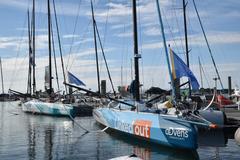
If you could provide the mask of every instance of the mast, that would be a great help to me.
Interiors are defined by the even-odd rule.
[[[49,80],[50,78],[49,83],[50,83],[49,86],[50,90],[49,93],[50,96],[53,90],[52,89],[52,70],[51,55],[51,22],[50,7],[50,0],[48,0],[48,41],[49,45],[48,43],[49,47]]]
[[[137,28],[137,15],[136,0],[132,0],[133,6],[133,11],[132,9],[133,15],[133,28],[134,44],[134,59],[135,75],[135,86],[136,98],[135,96],[136,101],[140,101],[140,90],[139,85],[140,87],[139,76],[139,64],[138,59],[142,57],[138,54],[138,45]]]
[[[96,21],[95,23],[95,27],[97,34],[101,49],[103,57],[107,71],[110,82],[113,90],[114,95],[116,96],[116,92],[114,88],[114,87],[110,73],[106,58],[103,47],[100,36],[97,25]]]
[[[53,0],[53,4],[55,19],[56,27],[58,38],[58,42],[60,54],[61,60],[62,70],[63,74],[64,82],[66,82],[66,78],[65,71],[64,63],[62,53],[61,41],[60,36],[58,24],[57,16],[55,4],[55,0]],[[64,83],[65,89],[66,93],[67,92],[67,88],[65,84]]]
[[[96,33],[96,29],[95,24],[96,26],[95,22],[96,24],[94,16],[93,5],[92,0],[91,0],[91,4],[92,18],[93,23],[94,37],[95,52],[96,57],[96,61],[97,71],[97,75],[98,89],[98,93],[100,93],[100,83],[99,68],[98,59],[97,44]]]
[[[187,26],[186,13],[186,9],[187,3],[186,5],[185,0],[183,0],[183,10],[184,24],[185,38],[185,45],[186,53],[187,65],[189,69],[190,67],[189,60],[189,56],[188,41],[188,37]],[[189,97],[191,94],[191,85],[189,80],[188,84],[189,90]]]
[[[31,37],[32,39],[31,30],[30,20],[29,9],[28,11],[28,32],[29,48],[29,64],[28,73],[28,77],[27,92],[28,94],[32,95],[32,63],[33,65],[32,60],[32,41]]]
[[[169,59],[167,47],[166,40],[165,36],[163,23],[161,13],[159,2],[160,1],[156,0],[157,8],[159,19],[160,24],[161,28],[161,30],[163,41],[164,48],[166,56],[167,63],[168,67],[169,74],[171,81],[172,95],[174,101],[176,97],[175,95],[174,84],[173,80],[173,76],[171,72],[170,62]]]
[[[0,65],[1,71],[1,75],[2,89],[2,93],[4,93],[4,89],[3,76],[2,65],[1,56],[0,59]]]
[[[33,49],[32,54],[32,59],[33,75],[33,85],[32,83],[33,87],[33,92],[35,95],[36,91],[36,85],[35,70],[35,65],[36,67],[35,62],[35,0],[33,0],[33,6],[32,21],[32,34],[33,38],[32,36],[33,40],[32,45]]]
[[[198,57],[199,65],[200,76],[201,84],[202,89],[203,88],[203,84],[202,71],[202,67],[200,59],[200,57]]]
[[[220,74],[219,73],[214,59],[212,53],[208,40],[206,36],[206,34],[204,30],[203,25],[198,12],[195,2],[195,0],[193,0],[194,7],[197,14],[198,19],[203,33],[207,46],[210,54],[211,58],[213,64],[217,75],[217,78],[220,82],[220,86],[221,84],[222,89],[224,89],[220,76]]]

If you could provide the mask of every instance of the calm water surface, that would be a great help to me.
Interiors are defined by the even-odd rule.
[[[196,152],[192,152],[172,149],[152,144],[127,137],[124,135],[117,135],[110,132],[107,133],[98,131],[102,128],[96,123],[92,117],[79,117],[75,118],[76,122],[82,125],[92,132],[84,135],[84,130],[67,118],[56,118],[48,116],[34,115],[23,113],[18,105],[19,102],[7,102],[1,103],[0,101],[0,160],[27,159],[64,159],[103,160],[119,156],[128,155],[134,153],[144,159],[178,160],[181,159],[202,159],[206,160],[213,159],[240,159],[240,148],[236,143],[234,139],[227,139],[223,132],[214,133],[203,132],[199,139],[201,145]]]

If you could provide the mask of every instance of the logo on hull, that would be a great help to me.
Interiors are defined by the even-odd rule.
[[[133,126],[133,130],[134,134],[142,137],[149,138],[150,138],[150,130],[152,123],[151,121],[145,120],[136,120],[135,122],[134,120]]]
[[[165,134],[169,136],[181,139],[184,138],[188,138],[188,130],[187,130],[183,128],[176,128],[170,127],[166,129],[165,130]]]

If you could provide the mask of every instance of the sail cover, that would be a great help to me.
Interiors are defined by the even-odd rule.
[[[170,49],[170,53],[172,65],[172,69],[173,79],[184,77],[188,77],[191,83],[192,89],[194,90],[198,90],[199,88],[199,84],[196,78],[192,72],[188,67],[182,60],[182,59],[175,54],[172,49]]]
[[[84,83],[71,73],[68,71],[68,77],[69,83],[75,84],[81,86],[86,86]]]

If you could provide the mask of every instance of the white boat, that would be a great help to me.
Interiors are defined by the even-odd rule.
[[[236,131],[234,136],[236,141],[239,146],[240,144],[240,129],[239,127]]]
[[[74,118],[75,116],[75,111],[74,107],[70,104],[65,104],[59,101],[55,101],[54,97],[55,97],[56,93],[54,92],[52,80],[53,79],[52,70],[52,52],[54,45],[52,48],[51,43],[51,39],[53,35],[51,33],[52,28],[51,21],[50,0],[47,1],[48,13],[48,34],[49,56],[49,65],[45,67],[45,89],[48,96],[46,100],[42,101],[38,99],[34,99],[23,103],[22,107],[22,111],[27,112],[39,114],[44,114],[54,116],[70,116],[70,118]],[[35,58],[33,61],[33,57],[35,57],[35,18],[35,0],[33,0],[33,13],[32,22],[34,25],[30,26],[30,22],[29,18],[30,16],[28,11],[28,23],[29,33],[30,35],[30,31],[32,28],[33,35],[32,37],[29,35],[29,67],[28,88],[28,93],[30,93],[31,97],[31,98],[34,97],[31,93],[37,97],[42,97],[37,94],[36,90],[35,75]],[[71,74],[73,80],[83,84],[83,83]],[[57,81],[58,87],[58,91],[60,90],[59,87],[59,82]],[[56,80],[59,80],[58,79],[57,74],[56,72]],[[55,66],[56,64],[56,59],[54,54],[55,62]],[[34,71],[33,75],[31,75],[32,74],[32,70]],[[64,77],[64,81],[66,81],[65,76]],[[33,81],[31,77],[31,76],[33,76]],[[33,85],[33,91],[31,88]],[[54,9],[55,13],[56,15],[56,11]],[[62,61],[62,65],[63,67],[63,63]],[[31,85],[32,80],[33,82]],[[55,5],[54,2],[53,5]],[[31,29],[29,28],[32,27]],[[63,71],[64,73],[64,68]]]
[[[109,159],[110,160],[144,160],[140,158],[134,154],[131,155],[123,156],[122,156]]]
[[[25,102],[22,106],[22,110],[25,112],[27,112],[35,114],[41,114],[55,116],[70,116],[72,118],[76,117],[75,116],[75,110],[73,106],[69,104],[58,103],[54,103],[44,102],[37,100],[30,100],[32,101]]]

